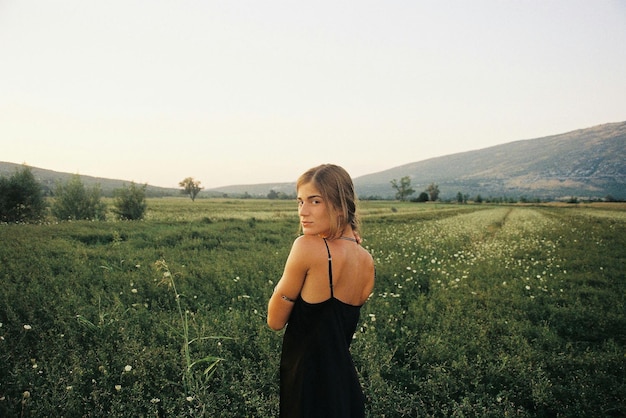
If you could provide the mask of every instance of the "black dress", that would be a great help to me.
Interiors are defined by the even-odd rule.
[[[280,417],[325,417],[364,417],[364,398],[349,349],[360,316],[360,306],[353,306],[334,298],[332,284],[332,262],[330,252],[326,243],[328,253],[330,298],[324,302],[312,304],[304,301],[300,295],[295,302],[284,336],[280,368]]]

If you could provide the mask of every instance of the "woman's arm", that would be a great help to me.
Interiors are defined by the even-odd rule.
[[[283,274],[281,278],[276,286],[268,304],[268,309],[267,322],[269,327],[274,330],[280,330],[286,325],[292,310],[295,301],[298,297],[303,286],[309,267],[307,256],[310,252],[307,249],[306,238],[303,236],[295,240],[286,262]]]

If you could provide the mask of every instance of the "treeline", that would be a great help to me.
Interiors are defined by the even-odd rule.
[[[522,203],[539,203],[558,200],[562,200],[568,203],[591,202],[616,202],[621,201],[609,194],[603,198],[581,198],[573,196],[566,199],[548,198],[541,199],[537,197],[528,197],[523,195],[519,197],[507,196],[492,197],[494,196],[484,197],[480,194],[473,196],[458,191],[455,198],[450,198],[440,201],[448,203],[457,203],[461,204],[476,203],[509,204]],[[391,186],[396,192],[395,196],[397,200],[404,201],[418,202],[439,201],[440,192],[438,184],[432,183],[415,198],[408,198],[416,192],[411,186],[411,180],[409,176],[404,176],[400,180],[394,179],[390,181]],[[384,200],[384,199],[372,197],[362,198],[364,200]]]
[[[64,183],[59,181],[54,189],[37,181],[30,168],[24,165],[11,176],[0,176],[0,222],[33,222],[42,221],[50,215],[59,220],[105,220],[108,212],[99,184],[86,188],[78,174],[74,175]],[[524,196],[516,197],[507,196],[497,197],[470,196],[459,191],[455,198],[441,199],[438,184],[432,183],[415,197],[410,197],[417,192],[411,187],[411,179],[406,176],[398,180],[394,179],[390,182],[392,188],[396,191],[395,200],[417,202],[438,202],[463,204],[472,203],[510,204],[523,203],[540,203],[558,199],[542,199]],[[130,185],[113,190],[113,204],[112,211],[117,219],[128,220],[139,220],[144,218],[147,209],[146,196],[147,184],[138,185],[131,181]],[[192,176],[180,181],[181,193],[187,195],[194,201],[203,187]],[[615,202],[620,201],[609,195],[602,199],[570,197],[567,203],[592,202]],[[287,193],[271,190],[265,197],[269,199],[295,199],[295,193]],[[360,200],[389,200],[378,196],[360,196]],[[231,197],[246,199],[254,197],[246,192],[242,195]],[[230,197],[224,193],[223,198]],[[254,196],[259,199],[264,196]]]
[[[37,181],[29,167],[25,166],[18,170],[10,177],[0,176],[0,222],[33,222],[42,221],[50,214],[58,220],[105,220],[108,208],[102,197],[99,185],[88,188],[82,183],[79,175],[74,175],[67,182],[57,184],[52,193],[52,199],[46,199],[43,185]],[[131,185],[114,190],[114,199],[112,211],[119,220],[138,220],[143,219],[147,208],[146,197],[146,185],[137,185],[131,181]]]

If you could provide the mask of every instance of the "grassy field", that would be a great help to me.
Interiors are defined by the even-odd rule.
[[[278,366],[282,333],[271,332],[265,323],[266,305],[298,229],[295,202],[289,201],[163,198],[150,200],[147,218],[140,222],[77,222],[0,226],[0,417],[38,416],[176,416],[272,417],[278,414]],[[520,206],[442,205],[389,202],[363,202],[363,244],[373,254],[378,269],[375,292],[362,311],[361,323],[353,341],[353,353],[367,399],[369,417],[551,417],[626,416],[626,207],[614,205]]]

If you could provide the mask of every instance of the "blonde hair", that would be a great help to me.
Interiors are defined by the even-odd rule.
[[[312,183],[319,191],[324,201],[329,203],[328,210],[331,217],[331,225],[328,238],[333,239],[339,238],[347,225],[351,226],[354,231],[357,231],[360,224],[356,210],[357,200],[353,182],[346,170],[339,166],[331,164],[324,164],[308,170],[299,177],[296,184],[296,189],[305,184]]]

